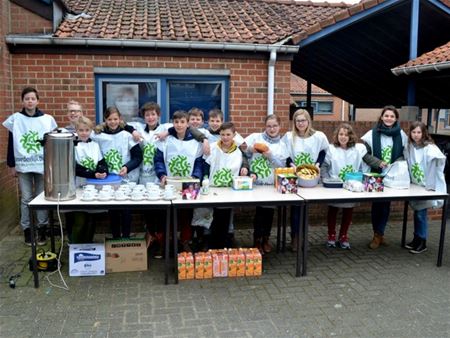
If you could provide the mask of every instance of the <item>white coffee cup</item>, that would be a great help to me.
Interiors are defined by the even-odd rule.
[[[128,181],[127,186],[132,189],[136,186],[136,182],[129,182]]]
[[[131,194],[131,199],[134,200],[142,200],[144,198],[144,194],[140,192],[136,192],[136,191]]]
[[[85,185],[83,188],[84,191],[96,191],[95,185]]]
[[[165,186],[165,191],[170,191],[175,192],[175,188],[174,185],[168,184]]]
[[[163,195],[165,199],[171,199],[175,197],[175,192],[172,190],[167,190],[167,188],[164,192],[164,195]]]
[[[124,191],[118,190],[115,193],[115,198],[118,199],[125,199],[126,197],[126,195]]]
[[[99,193],[98,197],[101,199],[106,199],[111,198],[111,191],[103,190],[102,189]]]
[[[160,198],[160,194],[159,191],[158,191],[153,190],[148,192],[148,198],[152,200],[155,200]]]
[[[147,182],[145,185],[146,189],[149,190],[155,188],[155,187],[158,188],[158,185],[157,187],[156,183],[151,182]]]
[[[105,185],[102,187],[102,191],[112,191],[113,189],[114,188],[110,185]]]
[[[95,197],[96,196],[95,191],[90,190],[87,190],[83,191],[82,195],[82,199],[87,200],[93,200]]]

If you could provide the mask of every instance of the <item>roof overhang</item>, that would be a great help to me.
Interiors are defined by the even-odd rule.
[[[389,104],[403,106],[408,104],[407,99],[409,77],[399,77],[392,74],[391,69],[408,61],[409,55],[411,8],[412,0],[387,0],[325,28],[311,35],[299,42],[299,53],[295,56],[292,66],[292,72],[358,107],[379,107]],[[450,41],[450,8],[437,0],[419,0],[419,21],[418,56]],[[440,88],[445,82],[448,89],[450,81],[442,71],[441,81],[424,81],[416,81],[416,105],[423,107],[450,107],[450,95],[435,95],[441,92]]]

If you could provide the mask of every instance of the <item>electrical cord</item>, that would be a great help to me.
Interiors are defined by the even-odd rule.
[[[59,223],[60,229],[61,240],[61,244],[58,256],[57,257],[57,270],[54,271],[50,273],[45,277],[51,286],[55,287],[69,291],[70,290],[66,283],[66,282],[61,272],[61,264],[60,260],[63,252],[64,244],[63,230],[60,212],[60,197],[61,193],[59,191],[58,195],[57,206],[57,215]],[[51,276],[58,272],[59,275],[62,282],[63,286],[57,285],[51,282],[50,277]]]

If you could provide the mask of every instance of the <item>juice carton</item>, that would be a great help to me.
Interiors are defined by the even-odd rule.
[[[192,253],[186,253],[186,279],[194,279],[195,272],[194,259]]]
[[[283,175],[290,174],[294,175],[295,173],[295,168],[291,167],[287,168],[283,168],[282,167],[278,168],[275,168],[274,171],[274,184],[276,189],[278,189],[279,182],[277,178],[278,175],[281,174]]]
[[[184,252],[178,254],[178,279],[181,280],[182,280],[186,279],[186,255]]]
[[[231,277],[236,277],[237,275],[237,250],[235,249],[229,249],[228,252],[228,259],[229,257],[228,264],[228,276]]]
[[[228,275],[228,253],[225,249],[224,251],[220,253],[219,257],[220,263],[220,277],[227,277]]]
[[[195,279],[203,279],[204,277],[204,253],[202,252],[198,252],[200,253],[196,253],[194,257],[195,259]]]
[[[250,250],[246,249],[248,250],[245,250],[245,276],[253,276],[254,274],[254,253]]]
[[[236,253],[236,276],[239,277],[245,276],[245,254],[243,250],[241,249],[239,249]]]
[[[211,254],[208,252],[206,253],[204,253],[203,259],[204,269],[204,273],[203,277],[204,279],[213,277],[213,262]]]
[[[256,248],[252,248],[251,251],[253,252],[254,262],[254,276],[261,276],[262,274],[262,257],[260,252]]]
[[[216,250],[211,253],[212,259],[212,263],[213,277],[220,277],[220,265],[219,254]]]

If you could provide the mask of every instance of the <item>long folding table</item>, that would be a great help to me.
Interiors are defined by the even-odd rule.
[[[404,208],[401,245],[405,246],[405,240],[407,224],[408,202],[415,200],[444,200],[442,212],[438,254],[437,263],[438,267],[442,265],[442,260],[446,228],[447,212],[448,194],[427,190],[423,187],[412,184],[409,189],[394,189],[386,187],[383,192],[352,192],[342,188],[325,188],[321,185],[311,188],[300,188],[297,193],[302,198],[304,203],[301,204],[302,209],[300,221],[300,230],[301,234],[298,243],[296,276],[305,276],[307,273],[308,229],[308,208],[313,203],[340,203],[363,202],[400,201],[405,201]]]
[[[165,283],[168,284],[169,266],[169,245],[170,219],[171,201],[159,200],[154,201],[146,200],[134,201],[129,199],[118,201],[114,200],[102,201],[97,200],[89,201],[84,201],[80,199],[82,192],[81,190],[77,190],[75,199],[64,201],[54,201],[46,200],[43,193],[40,194],[28,204],[30,211],[39,209],[68,211],[83,210],[109,210],[113,209],[138,210],[148,210],[161,209],[165,210],[166,214],[165,233],[166,231],[165,242]],[[39,287],[39,283],[36,256],[36,244],[34,236],[35,224],[31,221],[31,236],[32,260],[35,288]],[[54,230],[52,226],[50,230]]]

